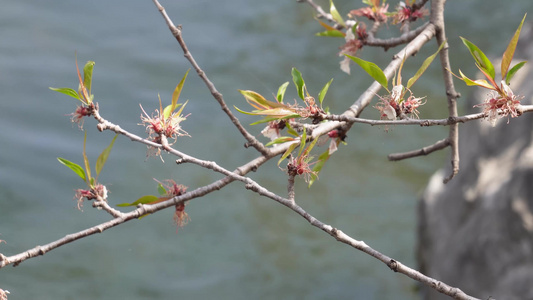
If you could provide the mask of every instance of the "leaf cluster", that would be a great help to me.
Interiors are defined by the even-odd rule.
[[[87,135],[85,131],[83,149],[83,153],[84,169],[79,165],[61,157],[57,158],[60,163],[64,165],[70,169],[82,179],[87,185],[91,189],[95,187],[98,178],[109,156],[115,141],[118,135],[119,134],[115,135],[111,142],[101,153],[98,157],[95,166],[96,177],[92,177],[91,170],[88,158],[86,152],[86,145]]]
[[[91,92],[92,84],[92,75],[95,63],[94,61],[88,61],[85,65],[83,69],[84,75],[82,79],[78,65],[76,58],[76,66],[79,82],[78,91],[70,88],[56,88],[50,87],[49,89],[59,92],[79,100],[84,104],[89,106],[93,103],[94,96]]]
[[[500,87],[496,82],[496,74],[494,66],[484,53],[473,43],[462,37],[460,37],[463,43],[467,48],[474,59],[476,67],[483,73],[487,80],[483,79],[474,80],[469,78],[460,70],[459,71],[460,76],[454,75],[465,82],[469,86],[477,86],[496,91],[501,95],[505,95],[505,90]],[[519,69],[520,70],[525,65],[526,61],[519,62],[512,67],[510,67],[514,55],[521,30],[527,14],[526,14],[519,25],[502,56],[500,70],[502,83],[509,85],[511,80]]]

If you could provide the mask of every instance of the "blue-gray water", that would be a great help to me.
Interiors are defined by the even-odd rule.
[[[167,103],[176,84],[189,66],[152,1],[53,1],[3,0],[0,16],[0,234],[0,253],[9,256],[108,220],[110,216],[87,205],[80,213],[73,198],[75,188],[83,188],[83,182],[55,160],[57,156],[81,163],[83,134],[67,117],[77,106],[75,99],[50,91],[47,87],[77,87],[74,52],[81,64],[88,60],[96,61],[93,90],[103,116],[136,134],[145,135],[139,123],[139,102],[148,110],[156,109],[158,92]],[[186,207],[192,221],[176,234],[171,209],[59,248],[18,266],[0,269],[0,288],[11,291],[10,299],[255,299],[416,299],[415,283],[404,276],[391,272],[385,265],[334,240],[282,206],[244,190],[241,183],[236,184],[192,202]],[[335,78],[325,103],[337,114],[353,102],[372,80],[360,72],[348,76],[339,71],[336,53],[341,40],[314,37],[314,33],[321,30],[309,7],[289,0],[257,1],[195,1],[162,1],[174,23],[183,25],[185,38],[193,54],[230,105],[248,108],[237,89],[250,89],[270,96],[282,82],[290,81],[291,66],[301,70],[311,93],[316,93],[331,77]],[[387,162],[386,154],[422,147],[446,136],[446,128],[395,128],[387,134],[382,128],[357,125],[350,132],[345,146],[331,158],[311,191],[299,180],[296,201],[314,216],[402,262],[415,267],[416,199],[433,171],[447,163],[447,151],[403,162]],[[453,68],[471,75],[475,71],[469,55],[460,44],[459,35],[469,38],[488,54],[500,55],[524,13],[533,7],[530,1],[514,1],[512,6],[495,1],[449,1],[447,16]],[[165,165],[157,158],[145,159],[146,147],[119,136],[100,180],[111,188],[110,203],[130,202],[142,195],[157,193],[155,179],[171,178],[193,188],[212,182],[221,176],[194,166],[175,166],[172,157],[165,156]],[[244,142],[198,78],[191,72],[180,99],[190,99],[185,111],[192,114],[182,127],[193,137],[179,139],[178,149],[203,159],[214,160],[230,170],[258,155],[242,146]],[[445,117],[446,109],[440,71],[436,63],[415,86],[415,93],[429,96],[421,117]],[[273,191],[284,195],[287,179],[272,160],[251,177]],[[89,159],[93,162],[113,136],[110,132],[97,133],[94,120],[86,120]],[[384,53],[380,50],[364,49],[361,55],[383,66],[395,50]],[[437,46],[432,45],[407,63],[404,77],[408,77]],[[342,13],[361,6],[360,1],[336,1]],[[287,99],[296,98],[293,85],[288,90]],[[374,119],[378,114],[371,109],[363,115]],[[243,123],[250,124],[255,119],[242,116]],[[465,95],[469,92],[458,82],[459,90]],[[251,128],[257,135],[261,128]]]

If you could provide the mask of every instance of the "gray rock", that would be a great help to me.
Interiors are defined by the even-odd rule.
[[[468,294],[481,299],[533,299],[533,113],[528,113],[518,118],[501,119],[495,127],[485,120],[470,122],[460,125],[460,173],[445,186],[441,181],[451,170],[442,170],[433,175],[419,203],[418,245],[417,254],[420,270],[425,274],[461,289]],[[533,63],[533,30],[525,23],[515,58],[530,61],[516,76],[511,87],[516,94],[526,95],[521,104],[531,104],[533,93],[533,73],[528,65]],[[423,299],[450,299],[424,286],[422,290]],[[484,91],[472,98],[471,103],[481,103],[488,93]],[[469,112],[480,112],[479,107]]]

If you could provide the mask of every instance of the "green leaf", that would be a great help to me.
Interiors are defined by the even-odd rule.
[[[316,18],[315,18],[320,24],[322,26],[326,29],[326,31],[321,33],[318,33],[315,35],[320,36],[341,37],[345,38],[345,33],[327,24]],[[357,25],[357,22],[356,24],[354,27],[358,26]]]
[[[245,98],[249,104],[258,109],[265,109],[283,107],[281,108],[286,108],[287,106],[281,103],[267,100],[261,95],[259,93],[249,90],[239,90],[239,91]]]
[[[85,86],[82,78],[79,69],[77,61],[77,56],[75,53],[76,58],[75,62],[76,64],[76,68],[79,82],[78,89],[78,94],[82,102],[88,105],[91,104],[91,98]]]
[[[277,164],[279,167],[279,165],[284,159],[288,157],[288,156],[298,145],[298,143],[292,143],[285,152],[280,159]]]
[[[172,113],[172,111],[176,108],[181,106],[183,104],[177,104],[174,108],[173,110],[172,105],[171,103],[170,105],[166,106],[163,110],[163,115],[165,120],[169,118]]]
[[[92,79],[92,75],[95,63],[94,61],[88,61],[84,67],[83,69],[84,73],[84,78],[83,83],[88,93],[89,97],[91,97],[91,91]]]
[[[388,91],[388,81],[383,71],[375,64],[356,57],[345,54],[348,57],[355,62],[373,78],[380,84]]]
[[[296,137],[299,137],[299,135],[296,130],[293,129],[291,125],[287,122],[286,125],[287,129],[287,133],[288,133]]]
[[[404,58],[403,58],[399,68],[398,71],[397,76],[394,77],[396,78],[393,78],[392,82],[394,86],[402,86],[402,81],[401,72],[403,68],[403,66],[406,60],[406,53],[404,53]]]
[[[461,70],[459,70],[461,76],[461,80],[462,80],[469,86],[478,86],[493,90],[497,89],[485,80],[481,79],[475,80],[470,79],[463,74]]]
[[[57,157],[58,161],[69,168],[77,174],[80,178],[86,182],[86,177],[85,172],[82,167],[77,164],[67,160],[63,158]]]
[[[172,95],[172,98],[170,110],[168,113],[166,107],[165,110],[164,115],[165,119],[169,117],[174,110],[178,107],[178,103],[177,102],[181,93],[184,83],[190,70],[191,69],[188,69],[183,77],[176,87]]]
[[[125,203],[117,204],[117,206],[122,207],[132,206],[136,206],[139,204],[148,204],[160,200],[157,196],[151,195],[141,196],[137,201],[130,203]]]
[[[264,145],[267,147],[272,145],[277,144],[293,141],[295,141],[296,140],[292,137],[280,137]]]
[[[188,101],[187,99],[183,105],[182,105],[180,109],[177,113],[177,116],[180,116],[182,114],[183,110],[187,104],[188,102]]]
[[[118,136],[118,134],[116,134],[109,145],[107,146],[99,156],[97,160],[95,170],[96,168],[96,177],[98,178],[99,175],[101,171],[107,160],[115,141]]]
[[[234,105],[234,107],[238,112],[249,115],[258,115],[257,113],[249,112],[244,111],[240,109]]]
[[[273,117],[265,117],[265,118],[255,122],[254,122],[249,125],[255,125],[265,123],[272,121],[287,119],[296,118],[300,118],[301,116],[297,114],[291,114],[293,115],[288,115],[281,117],[277,116]],[[257,113],[251,113],[243,111],[234,106],[239,112],[250,115],[261,115]]]
[[[158,193],[162,196],[167,194],[167,192],[164,186],[160,183],[158,185]]]
[[[289,84],[289,82],[287,81],[278,88],[277,97],[276,97],[279,103],[282,103],[283,101],[284,95],[286,91],[286,89]]]
[[[492,86],[497,87],[498,85],[495,81],[486,71],[487,70],[482,69],[477,63],[476,66],[481,72],[488,80],[488,81]]]
[[[332,0],[330,0],[330,12],[334,20],[340,24],[344,27],[346,27],[345,23],[341,16],[337,10]]]
[[[238,90],[245,98],[248,103],[257,109],[251,112],[246,112],[234,106],[236,110],[242,113],[250,115],[262,115],[266,118],[251,125],[267,122],[274,120],[278,120],[290,118],[295,118],[302,117],[296,113],[296,109],[284,104],[277,101],[273,102],[265,99],[264,97],[257,93],[252,91],[246,90]]]
[[[321,107],[324,98],[333,80],[333,77],[321,90],[319,93],[319,100]]]
[[[304,95],[305,83],[300,72],[295,68],[292,68],[291,74],[292,74],[294,84],[295,84],[299,97],[303,100],[305,99]]]
[[[328,37],[343,37],[346,35],[338,30],[326,30],[328,31],[319,32],[315,34],[315,36]]]
[[[70,88],[57,88],[49,87],[49,89],[54,91],[59,92],[72,97],[79,100],[83,103],[85,102],[83,101],[75,90]]]
[[[316,19],[322,27],[323,26],[326,30],[331,31],[337,30],[337,31],[341,32],[341,31],[332,26],[331,26],[328,24],[323,22],[319,19],[315,17],[315,21]],[[343,35],[344,37],[344,34]]]
[[[523,18],[519,26],[508,45],[507,48],[502,57],[501,68],[502,80],[505,79],[509,68],[516,49],[516,46],[518,41],[522,26],[527,15],[527,13],[526,13]]]
[[[300,118],[301,116],[297,114],[291,114],[293,115],[288,115],[281,117],[266,117],[263,119],[256,122],[249,124],[251,125],[255,125],[265,123],[272,121],[288,119],[295,118]]]
[[[494,81],[495,76],[495,72],[494,68],[492,64],[483,52],[475,45],[466,39],[462,37],[460,37],[465,45],[468,49],[478,65],[481,69],[485,70],[486,73],[491,76]]]
[[[309,155],[311,151],[317,143],[319,139],[317,138],[316,138],[310,143],[312,144],[309,144],[303,153],[303,155],[309,156]]]
[[[408,80],[406,88],[409,89],[421,76],[429,66],[437,55],[441,50],[446,43],[446,41],[444,41],[439,47],[437,51],[432,55],[427,58],[425,60],[420,68],[413,77]]]
[[[308,188],[310,188],[313,183],[318,179],[318,175],[321,170],[330,156],[329,151],[329,149],[328,149],[318,157],[318,159],[312,169],[313,173],[311,173],[311,177],[308,184]]]
[[[91,187],[92,189],[93,181],[91,176],[91,172],[88,158],[86,154],[86,139],[87,135],[85,130],[84,142],[83,149],[83,154],[84,164],[87,175],[87,181],[86,181],[90,188]]]
[[[505,79],[507,85],[509,85],[511,80],[514,76],[516,72],[526,64],[526,61],[521,61],[523,62],[518,63],[509,70]]]

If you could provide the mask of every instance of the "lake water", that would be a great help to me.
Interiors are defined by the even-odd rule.
[[[154,5],[150,0],[112,1],[52,1],[4,0],[0,12],[0,146],[0,240],[0,252],[9,256],[109,220],[108,215],[87,205],[81,213],[72,197],[76,188],[83,188],[83,182],[55,160],[58,156],[80,163],[84,134],[65,116],[75,110],[76,100],[49,90],[48,87],[76,87],[75,52],[81,65],[88,60],[96,61],[92,91],[104,117],[137,134],[145,135],[139,123],[139,102],[147,110],[156,109],[158,92],[164,101],[170,101],[172,91],[189,66]],[[176,234],[171,209],[56,249],[46,255],[0,271],[0,288],[11,291],[10,299],[324,299],[416,299],[416,284],[406,277],[392,272],[382,263],[332,239],[281,205],[245,190],[239,182],[224,189],[193,201],[186,207],[191,221]],[[312,9],[294,1],[195,1],[162,1],[174,23],[183,25],[184,36],[197,62],[201,65],[229,104],[249,109],[236,89],[250,89],[269,96],[285,81],[291,81],[291,66],[301,70],[311,93],[316,94],[329,79],[335,78],[324,104],[337,114],[355,101],[371,80],[359,71],[350,76],[339,71],[336,53],[342,41],[313,36],[322,29],[312,17]],[[350,130],[347,142],[327,163],[318,181],[309,191],[301,180],[297,182],[297,202],[312,215],[404,263],[415,268],[416,201],[430,174],[447,163],[448,152],[396,163],[387,162],[386,155],[422,147],[447,136],[446,128],[398,127],[387,133],[381,128],[357,124]],[[194,189],[221,177],[195,166],[175,165],[171,157],[145,159],[146,147],[119,136],[100,180],[109,186],[111,204],[131,202],[143,195],[157,193],[155,179],[162,180],[171,178]],[[182,127],[193,137],[179,139],[177,149],[217,163],[231,170],[257,156],[254,150],[242,148],[244,142],[197,76],[191,71],[180,99],[190,99],[185,111],[192,114]],[[459,34],[473,41],[488,54],[501,55],[524,13],[533,9],[531,1],[514,1],[512,6],[495,1],[449,1],[447,15],[453,67],[474,75],[475,69],[467,52],[460,44]],[[415,86],[416,93],[428,96],[428,104],[421,109],[422,117],[443,118],[447,112],[439,67],[435,64]],[[286,180],[273,159],[250,177],[282,196],[286,190]],[[96,132],[94,120],[87,120],[88,141],[87,152],[92,163],[114,134]],[[395,50],[364,49],[360,56],[384,67]],[[434,44],[406,64],[404,78],[415,72],[424,58],[437,49]],[[361,6],[360,1],[336,1],[338,9],[344,13]],[[287,100],[297,97],[293,86],[289,86]],[[376,119],[377,113],[370,108],[363,116]],[[253,122],[254,118],[242,116],[244,125]],[[469,92],[457,81],[458,88],[465,96]],[[248,126],[255,135],[262,129]]]

